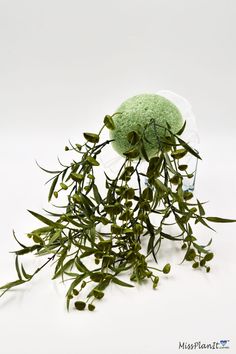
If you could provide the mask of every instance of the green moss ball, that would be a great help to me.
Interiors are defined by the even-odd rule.
[[[166,129],[157,126],[160,125],[166,127],[166,122],[170,125],[172,133],[177,133],[181,128],[183,124],[183,119],[177,107],[167,99],[156,94],[140,94],[132,97],[123,102],[116,112],[120,113],[113,116],[115,129],[110,131],[110,137],[114,140],[112,144],[114,149],[124,157],[123,153],[127,151],[132,147],[127,138],[128,134],[133,131],[139,132],[139,134],[143,134],[145,129],[145,135],[146,139],[144,142],[144,146],[148,156],[151,157],[158,151],[158,139],[157,135],[162,138],[166,133]],[[159,125],[154,125],[152,122],[155,122]]]

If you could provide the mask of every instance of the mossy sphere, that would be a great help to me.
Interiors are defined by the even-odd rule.
[[[145,134],[144,145],[146,152],[149,157],[153,156],[158,150],[158,137],[162,137],[166,134],[166,130],[158,126],[168,127],[166,123],[168,123],[172,132],[177,133],[181,128],[183,124],[183,119],[180,112],[176,106],[167,99],[156,94],[144,94],[140,95],[137,95],[130,98],[123,102],[116,112],[120,114],[115,114],[113,118],[115,125],[115,129],[110,131],[110,137],[114,140],[112,144],[114,149],[124,157],[123,153],[129,150],[132,146],[130,142],[128,141],[127,136],[130,132],[135,131],[142,135]]]

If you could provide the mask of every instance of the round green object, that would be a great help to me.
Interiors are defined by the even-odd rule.
[[[167,127],[166,123],[168,123],[173,133],[177,133],[181,128],[183,124],[183,119],[180,112],[176,106],[167,99],[156,94],[143,94],[141,95],[137,95],[130,98],[123,102],[116,112],[120,112],[113,116],[115,127],[115,129],[110,131],[110,137],[115,140],[112,143],[113,147],[120,155],[124,156],[123,154],[132,148],[132,146],[127,137],[130,132],[134,131],[141,135],[145,135],[144,143],[144,147],[148,156],[151,157],[155,155],[158,150],[158,137],[162,137],[166,134],[166,130],[161,127]]]

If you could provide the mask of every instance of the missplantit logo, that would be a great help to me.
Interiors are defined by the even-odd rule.
[[[228,349],[230,348],[229,344],[230,340],[222,339],[221,340],[205,343],[201,341],[191,342],[179,341],[179,344],[178,349],[181,350],[201,350],[208,349],[213,350],[224,349]]]

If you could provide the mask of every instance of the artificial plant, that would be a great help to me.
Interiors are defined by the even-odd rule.
[[[48,200],[59,198],[61,193],[67,193],[68,205],[61,206],[58,212],[48,211],[47,217],[32,211],[29,212],[45,225],[27,234],[31,241],[31,245],[25,245],[14,236],[21,248],[15,252],[16,280],[1,286],[2,295],[10,289],[28,282],[47,265],[52,264],[54,268],[54,278],[70,279],[70,284],[65,298],[68,310],[72,300],[76,309],[83,310],[87,307],[92,312],[95,308],[95,302],[103,298],[106,289],[110,283],[132,288],[134,283],[142,283],[144,279],[149,279],[154,289],[158,286],[160,273],[168,274],[172,266],[168,263],[162,268],[153,265],[153,258],[158,264],[158,253],[162,244],[162,240],[167,239],[180,245],[183,251],[183,260],[190,262],[193,268],[202,267],[206,272],[210,271],[209,263],[214,255],[209,249],[211,241],[205,245],[199,244],[193,231],[193,225],[199,223],[211,229],[209,222],[232,222],[236,220],[219,218],[205,215],[204,204],[197,200],[193,200],[193,193],[183,190],[183,178],[192,178],[187,165],[182,162],[184,155],[191,154],[200,160],[199,154],[180,137],[185,128],[185,122],[176,134],[167,121],[165,125],[159,125],[154,118],[140,129],[128,131],[127,138],[130,147],[123,154],[123,161],[115,178],[110,176],[104,170],[105,195],[97,184],[96,171],[99,167],[99,154],[106,154],[106,148],[115,139],[101,140],[101,134],[104,129],[110,130],[112,135],[116,127],[115,118],[121,113],[117,112],[113,115],[106,115],[99,134],[84,132],[85,143],[65,146],[66,151],[75,151],[78,157],[68,165],[62,165],[62,169],[57,171],[43,170],[51,174]],[[24,255],[29,253],[46,257],[46,261],[31,274],[26,271],[20,259]],[[154,133],[157,148],[150,154],[146,147],[150,142],[145,133],[151,129]],[[169,224],[175,224],[176,230],[174,235],[166,231]],[[141,171],[140,166],[142,160],[146,160],[146,169]],[[126,282],[119,276],[128,274],[130,281]],[[146,178],[146,186],[141,182]],[[157,133],[161,130],[162,134]]]

